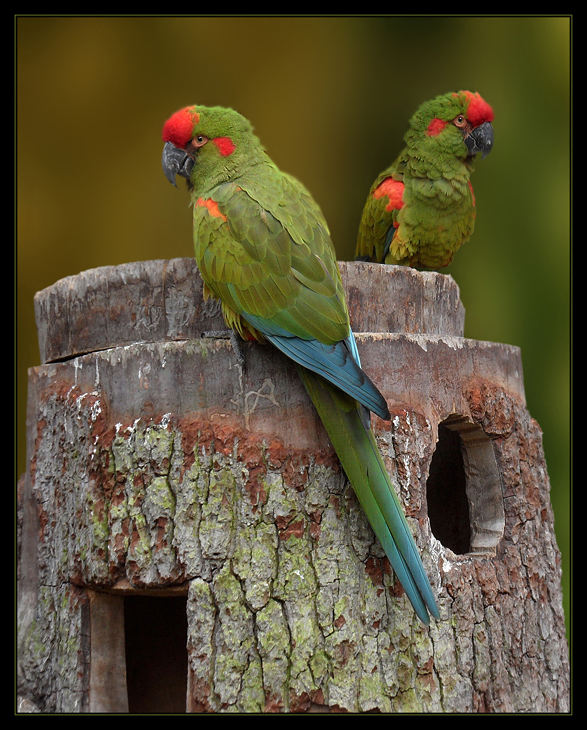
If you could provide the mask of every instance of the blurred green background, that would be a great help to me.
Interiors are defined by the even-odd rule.
[[[570,521],[570,21],[569,17],[16,17],[17,85],[17,475],[25,471],[25,413],[27,368],[40,364],[33,308],[33,294],[62,278],[96,266],[193,255],[187,193],[168,184],[161,171],[161,126],[176,109],[192,103],[232,106],[249,118],[276,164],[303,181],[320,204],[330,225],[339,259],[352,259],[361,209],[372,180],[398,153],[409,118],[421,102],[441,93],[463,89],[478,91],[495,109],[495,146],[490,156],[478,164],[473,180],[477,202],[476,233],[447,270],[459,284],[466,311],[466,337],[521,346],[528,408],[542,428],[556,520],[557,540],[563,556],[565,611],[569,619]]]

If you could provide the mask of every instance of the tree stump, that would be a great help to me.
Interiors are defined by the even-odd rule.
[[[426,627],[418,621],[370,528],[292,364],[270,345],[245,344],[246,369],[239,368],[229,341],[201,336],[224,326],[217,305],[203,301],[201,279],[191,258],[101,268],[59,281],[35,297],[42,365],[30,369],[27,430],[28,468],[19,486],[19,692],[24,712],[565,712],[569,710],[569,666],[561,597],[560,570],[540,428],[526,410],[520,350],[513,346],[463,338],[464,309],[451,276],[357,262],[340,264],[363,366],[388,400],[391,422],[373,418],[373,427],[438,599],[441,617]]]

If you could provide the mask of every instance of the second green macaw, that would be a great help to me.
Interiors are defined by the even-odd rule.
[[[485,157],[493,147],[493,110],[477,92],[461,91],[440,96],[421,105],[411,119],[405,138],[406,146],[394,162],[375,179],[365,203],[359,227],[356,254],[358,260],[407,266],[427,270],[436,270],[449,265],[460,246],[470,238],[475,224],[475,199],[470,179],[477,153]]]
[[[279,170],[267,155],[249,122],[235,111],[220,107],[188,106],[174,113],[163,126],[164,149],[162,163],[167,178],[175,185],[176,174],[187,178],[191,195],[195,257],[205,285],[205,295],[220,300],[226,325],[245,339],[267,340],[295,361],[304,384],[318,412],[350,482],[407,595],[420,619],[429,624],[430,614],[438,619],[438,608],[414,540],[376,444],[370,425],[370,411],[385,419],[391,418],[385,399],[360,367],[359,353],[351,327],[335,253],[325,219],[309,192],[295,179]]]

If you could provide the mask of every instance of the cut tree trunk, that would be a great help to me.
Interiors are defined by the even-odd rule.
[[[556,544],[541,430],[526,409],[519,348],[463,338],[464,309],[451,276],[363,263],[340,263],[363,367],[385,395],[392,415],[390,423],[373,417],[374,430],[438,599],[441,619],[425,626],[417,619],[363,513],[292,364],[270,345],[245,344],[246,369],[239,368],[229,340],[202,335],[224,327],[217,305],[203,301],[200,274],[191,258],[101,268],[64,279],[35,296],[42,365],[30,369],[27,430],[28,468],[19,485],[19,690],[22,712],[568,712],[569,666],[562,605],[560,555]]]

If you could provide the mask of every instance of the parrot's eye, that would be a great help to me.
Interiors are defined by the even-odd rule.
[[[196,153],[196,150],[198,150],[205,145],[208,140],[208,137],[206,137],[202,134],[197,134],[188,145],[185,151],[189,154],[187,155],[192,155]]]
[[[464,115],[457,115],[453,120],[454,125],[458,128],[468,133],[470,131],[471,127],[468,121]]]

